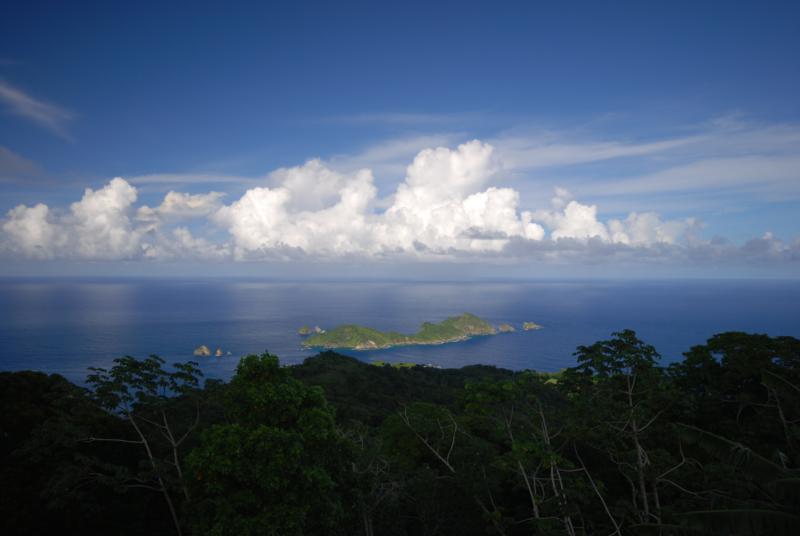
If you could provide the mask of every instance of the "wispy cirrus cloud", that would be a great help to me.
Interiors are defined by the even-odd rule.
[[[528,206],[547,202],[553,186],[564,186],[579,196],[597,202],[614,214],[641,209],[677,213],[735,210],[737,204],[746,204],[753,199],[766,202],[800,198],[800,124],[753,122],[738,113],[684,126],[671,135],[637,137],[628,133],[624,136],[605,125],[599,132],[593,124],[559,129],[523,126],[508,129],[488,138],[500,165],[496,178],[512,183],[520,194],[521,205]],[[362,169],[372,169],[381,207],[386,204],[395,184],[404,177],[408,165],[418,152],[429,147],[453,146],[473,136],[466,131],[433,128],[381,139],[344,153],[321,155],[311,158],[338,172],[352,173]],[[172,189],[191,184],[220,184],[218,188],[256,185],[275,185],[267,174],[235,175],[212,171],[142,175],[130,178],[130,182],[151,191]]]
[[[67,128],[68,123],[75,118],[75,113],[53,104],[37,99],[20,89],[0,79],[0,99],[11,113],[30,121],[48,130],[52,133],[68,141],[74,141]]]
[[[506,168],[516,170],[529,170],[550,167],[564,166],[609,160],[619,158],[650,155],[664,152],[671,149],[697,141],[698,137],[693,136],[681,138],[639,143],[615,141],[568,141],[540,135],[529,137],[504,137],[492,141],[502,155]]]
[[[390,112],[377,112],[375,113],[363,113],[347,115],[330,116],[316,120],[316,122],[325,123],[360,125],[379,125],[401,127],[411,127],[438,126],[458,123],[473,122],[479,119],[485,121],[486,117],[482,114],[475,112],[447,113]]]
[[[32,161],[25,158],[5,147],[0,146],[0,183],[5,182],[15,182],[20,180],[26,178],[40,174],[41,170],[37,164]]]
[[[133,176],[127,179],[129,183],[143,187],[151,191],[164,191],[178,187],[183,187],[197,184],[210,185],[253,185],[263,181],[263,178],[250,177],[239,175],[233,175],[221,173],[208,172],[186,173],[156,173]]]
[[[629,179],[607,183],[602,186],[602,194],[607,195],[626,195],[655,194],[706,190],[721,191],[725,189],[768,195],[772,192],[778,192],[780,196],[800,196],[800,155],[750,155],[707,159],[676,166],[654,173]]]
[[[513,131],[490,138],[505,172],[515,179],[515,185],[525,203],[542,202],[542,184],[564,186],[582,198],[592,200],[614,213],[645,209],[680,214],[736,211],[755,202],[767,203],[800,199],[800,124],[749,121],[741,114],[724,116],[682,128],[670,137],[623,138],[608,129],[600,132],[589,129],[549,129]]]
[[[583,195],[622,199],[626,197],[641,199],[645,197],[663,199],[667,196],[710,194],[717,198],[739,195],[769,201],[795,199],[800,198],[800,125],[792,124],[765,125],[723,122],[682,140],[684,142],[670,146],[668,142],[659,150],[644,158],[639,170],[621,175],[582,180],[580,185],[572,186]]]

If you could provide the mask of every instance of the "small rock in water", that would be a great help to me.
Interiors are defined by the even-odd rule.
[[[221,357],[224,355],[223,350],[219,347],[218,347],[215,352],[215,356],[217,357]]]
[[[498,325],[498,328],[499,332],[504,333],[508,333],[513,332],[516,330],[515,329],[512,325],[505,323]]]
[[[534,322],[524,322],[523,326],[523,330],[527,331],[532,330],[538,330],[543,328],[544,327]]]
[[[204,345],[202,345],[194,349],[193,354],[193,355],[206,357],[211,355],[211,351],[208,346]]]

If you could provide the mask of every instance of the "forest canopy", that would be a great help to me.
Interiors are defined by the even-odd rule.
[[[791,534],[800,521],[800,339],[730,332],[688,349],[681,361],[663,367],[657,350],[628,329],[575,351],[576,365],[556,375],[475,365],[459,369],[377,366],[327,351],[289,368],[268,352],[243,358],[230,381],[204,380],[196,363],[166,364],[159,356],[118,358],[109,369],[90,369],[84,386],[74,385],[60,376],[29,371],[0,373],[1,428],[0,515],[4,534],[82,533],[87,534],[211,534],[224,535],[297,534],[432,535],[461,534]]]

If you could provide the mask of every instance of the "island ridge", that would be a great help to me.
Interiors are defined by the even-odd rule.
[[[422,324],[418,332],[412,336],[392,331],[384,332],[368,327],[352,324],[341,325],[329,331],[318,332],[302,342],[303,346],[316,348],[365,350],[384,349],[396,346],[407,345],[434,345],[467,340],[475,336],[493,335],[498,332],[491,324],[471,313],[465,313],[450,317],[439,323],[426,322]],[[510,325],[502,324],[501,331],[509,331]]]

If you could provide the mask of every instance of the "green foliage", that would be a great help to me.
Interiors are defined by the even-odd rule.
[[[800,385],[800,340],[789,337],[771,337],[763,335],[732,332],[715,335],[706,344],[693,347],[685,355],[685,360],[668,367],[675,389],[684,394],[682,401],[682,414],[675,417],[678,421],[694,425],[725,437],[736,438],[765,457],[773,457],[779,449],[792,458],[792,464],[800,464],[799,426],[775,425],[776,422],[800,422],[800,393],[791,386]]]
[[[97,461],[102,458],[105,465],[136,464],[135,458],[106,444],[91,444],[80,441],[88,428],[112,436],[126,431],[119,421],[96,406],[85,389],[75,386],[60,376],[27,371],[0,373],[0,401],[4,410],[0,415],[0,486],[4,491],[0,496],[0,531],[4,534],[34,535],[56,533],[78,533],[90,535],[160,533],[173,531],[169,517],[160,517],[161,505],[152,508],[152,495],[148,492],[133,492],[123,495],[112,492],[90,474],[98,469]],[[150,510],[151,516],[129,517],[131,511]]]
[[[382,332],[372,328],[351,324],[346,324],[324,333],[314,334],[303,342],[303,346],[330,348],[354,348],[369,347],[380,348],[392,345],[406,344],[410,343],[410,337],[394,332]]]
[[[800,472],[793,472],[774,462],[761,456],[741,443],[733,441],[696,427],[677,423],[676,428],[684,443],[697,445],[722,460],[734,470],[763,485],[767,485],[772,482],[792,476],[800,477]]]
[[[488,322],[470,313],[463,313],[461,315],[450,317],[439,323],[424,322],[414,338],[415,340],[426,342],[436,342],[446,340],[454,340],[468,336],[494,334],[495,330]]]
[[[196,393],[199,385],[199,379],[202,375],[197,362],[175,363],[173,372],[164,369],[164,360],[154,354],[141,361],[128,355],[114,360],[114,365],[110,370],[94,367],[89,369],[92,373],[87,376],[87,382],[99,406],[112,413],[125,416],[140,410],[158,411],[175,396],[186,396]]]
[[[260,356],[251,355],[242,359],[228,388],[226,400],[227,423],[214,425],[203,434],[202,440],[189,459],[193,490],[198,499],[193,509],[193,524],[196,533],[222,535],[305,534],[330,532],[344,519],[339,486],[347,482],[344,477],[347,452],[334,427],[334,411],[325,401],[321,389],[307,386],[293,379],[279,364],[277,357],[265,353]]]
[[[470,428],[473,434],[478,434],[494,446],[495,454],[487,462],[493,471],[502,474],[501,482],[513,482],[511,501],[527,507],[498,518],[496,523],[511,527],[523,524],[544,534],[569,532],[574,526],[573,515],[578,504],[585,501],[586,489],[575,477],[575,467],[565,455],[565,444],[552,435],[563,425],[563,408],[567,402],[549,382],[548,375],[522,371],[511,379],[498,382],[487,381],[469,384],[465,389],[466,411],[473,418]],[[486,490],[495,495],[501,490]]]
[[[682,438],[690,445],[696,445],[720,459],[734,471],[757,485],[760,493],[755,505],[750,500],[731,501],[721,509],[684,512],[675,516],[689,527],[701,527],[734,534],[795,534],[800,518],[797,512],[800,505],[800,469],[792,469],[763,457],[744,445],[696,427],[678,424],[677,428]]]
[[[287,368],[290,374],[304,383],[321,387],[328,401],[337,408],[337,420],[344,425],[355,421],[376,427],[388,416],[396,412],[399,407],[418,401],[426,401],[454,408],[466,382],[482,379],[498,379],[510,377],[513,372],[490,366],[478,365],[454,369],[440,369],[429,367],[394,368],[371,365],[357,359],[328,351],[306,359],[303,364]]]
[[[99,407],[130,425],[132,430],[121,436],[111,437],[97,436],[92,429],[80,441],[91,443],[111,443],[138,450],[140,457],[136,467],[125,464],[109,463],[101,459],[85,458],[87,470],[100,482],[122,492],[131,489],[147,489],[162,494],[178,535],[183,531],[174,495],[182,494],[187,503],[190,499],[182,468],[182,460],[187,441],[200,423],[199,379],[202,375],[196,362],[175,363],[172,370],[164,369],[164,360],[157,356],[152,355],[142,361],[129,356],[114,360],[114,365],[110,370],[92,367],[87,379],[93,399]]]
[[[579,346],[575,354],[578,364],[572,371],[579,374],[592,377],[598,380],[602,380],[627,376],[640,375],[654,369],[660,357],[654,347],[640,340],[633,330],[626,329],[621,332],[613,333],[613,338],[608,340],[600,341],[588,346]]]
[[[410,362],[390,362],[378,361],[374,361],[370,363],[374,366],[386,366],[399,369],[402,368],[413,368],[420,365]]]
[[[294,367],[281,367],[277,357],[267,354],[243,358],[230,382],[208,381],[201,389],[195,364],[166,368],[161,358],[120,358],[110,370],[92,369],[86,391],[58,377],[34,373],[0,373],[0,397],[6,410],[0,418],[0,485],[16,492],[0,497],[5,533],[84,532],[88,534],[171,534],[344,534],[387,535],[570,534],[791,534],[800,521],[800,340],[725,332],[686,352],[684,361],[662,369],[657,351],[627,329],[606,340],[576,349],[577,366],[555,374],[510,371],[484,366],[448,368],[377,366],[326,351]],[[470,331],[474,318],[444,328]],[[420,331],[439,338],[438,324]]]

